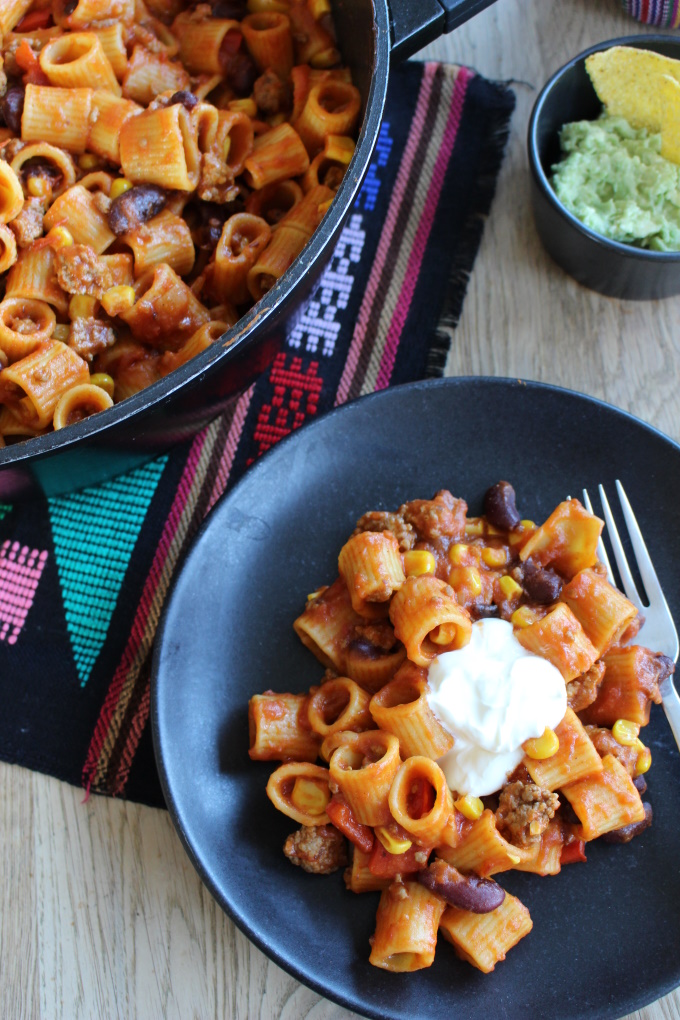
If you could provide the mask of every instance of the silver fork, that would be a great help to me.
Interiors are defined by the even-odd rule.
[[[636,562],[647,595],[648,605],[643,604],[636,588],[603,486],[599,485],[598,489],[606,523],[607,531],[626,596],[646,619],[643,628],[645,645],[655,651],[660,651],[677,663],[679,652],[678,633],[639,527],[621,482],[616,479],[616,487]],[[670,676],[659,685],[664,710],[677,744],[680,749],[680,701]],[[615,586],[615,582],[604,544],[600,537],[597,556],[606,567],[609,581]],[[590,513],[594,512],[586,489],[583,489],[584,504]]]

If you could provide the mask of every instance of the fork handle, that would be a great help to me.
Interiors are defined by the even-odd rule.
[[[680,700],[670,676],[660,685],[660,690],[664,710],[675,739],[677,745],[680,749]]]

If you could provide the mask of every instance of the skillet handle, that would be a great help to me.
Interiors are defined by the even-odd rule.
[[[492,4],[496,0],[389,0],[392,40],[391,62],[395,63],[406,59],[443,34],[450,32],[470,18]]]

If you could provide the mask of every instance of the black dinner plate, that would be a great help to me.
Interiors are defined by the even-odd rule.
[[[275,810],[264,793],[273,764],[249,762],[247,699],[267,689],[298,692],[321,680],[323,668],[299,642],[291,627],[309,592],[336,578],[338,551],[364,510],[388,509],[446,487],[480,513],[484,491],[502,477],[514,483],[521,515],[542,522],[561,499],[603,482],[615,504],[614,479],[620,478],[628,492],[676,619],[680,619],[680,447],[644,423],[602,402],[559,388],[517,380],[461,378],[414,383],[361,398],[300,429],[259,460],[212,511],[178,574],[156,643],[152,688],[152,721],[157,760],[169,810],[195,868],[214,897],[252,941],[283,968],[325,996],[368,1017],[395,1020],[619,1018],[680,984],[680,757],[661,708],[653,705],[652,722],[642,735],[654,754],[647,797],[654,809],[654,825],[628,845],[589,844],[587,862],[565,866],[557,877],[511,873],[499,876],[502,885],[528,905],[535,928],[488,977],[458,959],[450,945],[440,939],[433,967],[413,974],[388,974],[368,964],[378,894],[355,895],[345,890],[341,873],[316,877],[290,865],[280,848],[296,824]]]

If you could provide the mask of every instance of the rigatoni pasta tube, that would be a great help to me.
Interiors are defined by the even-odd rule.
[[[584,840],[589,841],[615,829],[644,820],[645,812],[639,793],[624,766],[612,754],[606,754],[602,759],[602,770],[569,785],[562,790],[563,796],[567,798],[582,825]]]
[[[239,318],[234,310],[230,321],[213,320],[200,326],[192,336],[175,352],[164,352],[161,358],[161,374],[165,375],[181,365],[186,363],[194,357],[214,344]],[[221,315],[225,310],[225,306],[221,307]]]
[[[51,246],[46,245],[39,248],[31,247],[22,251],[7,277],[5,297],[17,297],[41,300],[51,304],[58,312],[65,313],[70,299],[58,283],[55,265],[55,253]]]
[[[14,234],[10,228],[5,224],[0,224],[0,272],[4,272],[10,269],[16,262],[18,257],[16,239]]]
[[[143,113],[142,107],[128,99],[121,98],[108,91],[101,90],[94,93],[92,99],[92,114],[87,146],[88,150],[100,155],[109,162],[120,165],[120,136],[122,128],[129,118]]]
[[[289,123],[285,122],[255,138],[252,152],[244,162],[246,183],[256,190],[276,181],[299,176],[305,172],[309,166],[309,157],[298,133]]]
[[[530,860],[536,852],[534,847],[525,848],[516,846],[505,839],[497,829],[495,815],[488,807],[477,820],[465,824],[458,840],[454,846],[440,846],[437,850],[437,855],[464,873],[473,871],[481,877],[485,877],[512,869],[521,861]]]
[[[361,94],[355,86],[341,81],[328,80],[312,86],[309,91],[301,114],[295,123],[295,128],[309,154],[315,155],[324,148],[326,138],[330,135],[348,135],[354,130],[361,108]]]
[[[24,204],[24,195],[20,180],[15,172],[8,163],[0,160],[0,224],[6,224],[18,215]]]
[[[593,773],[601,771],[602,766],[600,757],[577,715],[568,707],[564,717],[555,730],[559,743],[559,747],[555,754],[548,758],[540,760],[525,756],[524,764],[534,782],[543,789],[553,791]]]
[[[352,609],[349,593],[342,579],[337,579],[334,584],[321,590],[310,597],[303,612],[293,623],[295,631],[302,642],[325,667],[331,667],[344,674],[347,647],[355,631],[355,627],[363,621]]]
[[[503,902],[494,910],[488,913],[479,914],[448,905],[440,921],[440,929],[443,935],[454,947],[458,956],[484,973],[489,973],[494,970],[496,963],[505,959],[507,952],[532,930],[533,924],[528,909],[517,898],[506,892]]]
[[[166,264],[161,264],[140,277],[135,284],[136,298],[134,306],[119,315],[128,325],[134,337],[152,346],[159,346],[164,349],[177,350],[202,324],[210,319],[209,312],[197,299],[183,280]]]
[[[308,705],[308,720],[313,731],[323,738],[335,732],[344,731],[358,732],[375,728],[375,724],[369,708],[370,695],[355,682],[347,677],[337,677],[322,684],[310,697]]]
[[[371,940],[371,950],[369,961],[372,965],[391,972],[411,972],[431,966],[434,960],[439,923],[446,906],[445,901],[416,881],[407,881],[392,884],[382,892],[376,916],[376,928]]]
[[[293,43],[289,17],[284,14],[275,12],[252,13],[244,18],[240,25],[246,45],[261,73],[270,67],[283,82],[288,78],[294,62]]]
[[[126,22],[133,22],[135,15],[135,7],[134,0],[78,0],[75,6],[67,0],[56,0],[54,7],[54,19],[57,24],[62,24],[64,28],[72,30],[85,28],[98,21],[116,20]]]
[[[587,636],[597,651],[599,659],[612,645],[617,643],[638,612],[635,606],[620,592],[603,577],[591,569],[585,569],[574,576],[570,582],[564,586],[560,597],[570,608],[581,624]]]
[[[120,137],[120,157],[125,177],[135,183],[147,182],[182,191],[193,191],[198,183],[200,172],[200,156],[196,139],[187,111],[180,103],[154,110],[147,110],[138,116],[128,118],[122,126]]]
[[[51,423],[54,409],[62,393],[70,387],[89,380],[88,365],[69,347],[60,341],[50,340],[40,344],[34,351],[0,372],[0,397],[28,425],[38,430],[48,427]]]
[[[369,868],[370,854],[364,852],[353,844],[351,862],[349,868],[345,870],[344,878],[345,884],[348,890],[357,894],[382,890],[388,888],[392,881],[390,878],[376,876]]]
[[[359,734],[352,733],[344,735],[343,742],[332,755],[330,761],[330,774],[359,822],[372,826],[387,824],[391,819],[388,800],[390,788],[401,763],[398,740],[393,735],[377,730],[370,730]]]
[[[10,363],[17,361],[33,351],[40,343],[49,340],[54,330],[56,319],[55,313],[49,305],[41,301],[12,297],[6,298],[0,303],[0,350],[4,351]]]
[[[441,724],[430,707],[427,698],[428,686],[426,670],[407,661],[400,668],[394,677],[372,697],[370,705],[371,714],[379,728],[392,733],[399,739],[402,756],[406,758],[412,755],[425,755],[434,759],[440,757],[453,747],[453,737]]]
[[[598,654],[571,609],[565,603],[559,602],[545,616],[528,626],[516,631],[516,637],[527,650],[545,658],[558,668],[567,683],[587,671],[598,658]]]
[[[406,650],[396,638],[393,629],[388,621],[377,621],[366,626],[361,626],[350,639],[346,647],[344,672],[369,692],[374,693],[390,681],[402,664],[406,656]]]
[[[331,798],[328,769],[308,762],[287,762],[274,771],[270,777],[266,789],[267,795],[277,809],[300,824],[310,826],[331,824],[325,809]]]
[[[39,55],[40,67],[52,85],[71,89],[80,88],[104,89],[116,95],[121,95],[121,89],[110,62],[104,51],[101,40],[94,32],[75,32],[61,35],[45,44]]]
[[[22,118],[22,139],[27,142],[36,141],[44,141],[61,147],[70,152],[83,153],[87,147],[93,91],[91,88],[66,88],[27,84],[25,91],[25,97]]]
[[[5,0],[0,7],[0,38],[13,30],[32,6],[33,0]]]
[[[76,184],[54,201],[44,218],[44,226],[47,231],[62,223],[67,226],[76,243],[88,245],[99,255],[112,244],[116,237],[109,227],[107,218],[98,206],[95,196],[80,184]]]
[[[143,46],[138,45],[133,48],[132,55],[128,62],[123,82],[123,87],[126,97],[145,106],[151,103],[156,96],[166,92],[180,91],[190,86],[190,78],[182,65],[168,60],[164,53],[153,53]]]
[[[254,695],[249,702],[248,711],[250,742],[249,755],[252,760],[290,760],[314,762],[318,756],[320,738],[310,727],[307,717],[308,695],[268,692],[261,695]]]
[[[333,37],[314,15],[308,4],[297,3],[291,5],[289,12],[295,45],[295,55],[298,65],[311,65],[311,68],[327,68],[332,67],[339,62],[340,55],[335,46]],[[348,69],[342,69],[346,74]]]
[[[524,562],[530,558],[543,566],[550,565],[566,577],[570,578],[580,571],[594,565],[597,560],[597,546],[604,522],[587,511],[578,500],[572,499],[560,503],[541,526],[532,534],[520,551],[520,559]]]
[[[239,48],[241,33],[241,24],[238,20],[215,17],[200,19],[193,12],[183,11],[175,19],[172,25],[172,32],[179,42],[179,53],[181,61],[189,70],[196,74],[224,74],[226,61],[229,55],[229,49],[224,50],[229,44],[224,42],[229,32],[234,35],[232,52]]]
[[[252,193],[246,198],[246,211],[262,218],[272,226],[277,225],[293,207],[303,199],[303,190],[296,181],[286,180],[276,182]]]
[[[55,407],[53,417],[53,428],[57,430],[74,423],[113,406],[113,400],[103,388],[91,383],[83,383],[66,390],[60,397]]]
[[[660,704],[659,680],[668,674],[671,667],[670,660],[641,646],[631,645],[611,648],[602,659],[605,667],[604,676],[594,702],[581,711],[580,716],[584,723],[612,727],[618,718],[624,718],[643,727],[649,723],[652,700]]]
[[[31,165],[35,163],[37,167],[46,165],[57,173],[50,173],[49,181],[52,197],[56,198],[76,183],[76,167],[72,156],[59,146],[50,144],[46,142],[35,142],[26,145],[16,153],[11,162],[12,169],[20,180],[30,176]]]
[[[430,758],[422,755],[413,755],[404,761],[396,775],[389,793],[389,805],[392,817],[416,842],[425,847],[431,847],[437,844],[453,810],[453,799],[442,770],[437,763]],[[414,795],[414,791],[418,794],[421,784],[434,795],[434,801],[431,808],[420,814],[419,797]]]
[[[409,576],[400,590],[395,593],[390,604],[390,615],[396,635],[406,648],[408,658],[417,665],[426,666],[439,654],[463,647],[470,641],[472,621],[466,610],[457,604],[453,589],[442,580],[431,575]]]
[[[124,27],[121,21],[101,27],[93,26],[92,30],[97,36],[118,80],[122,80],[126,70],[128,61]]]
[[[391,531],[375,532],[365,531],[351,537],[341,549],[338,559],[338,569],[348,588],[355,611],[363,616],[386,615],[388,602],[394,592],[401,587],[405,580],[398,540]]]
[[[215,250],[214,259],[209,268],[209,291],[218,300],[226,300],[236,305],[244,304],[250,297],[247,284],[248,274],[271,238],[271,229],[265,220],[248,213],[236,213],[227,219],[222,229],[221,235]]]
[[[161,263],[166,263],[180,276],[184,276],[192,270],[195,260],[195,248],[190,229],[185,219],[176,215],[168,210],[164,210],[156,216],[133,230],[122,235],[121,242],[128,245],[132,250],[134,257],[134,273],[138,277]]]

